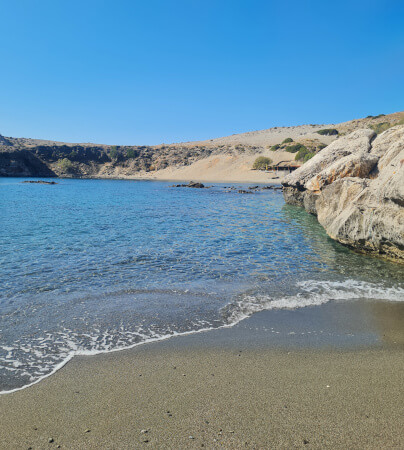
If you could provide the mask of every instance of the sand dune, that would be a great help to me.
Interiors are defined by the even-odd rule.
[[[224,154],[214,155],[198,161],[188,166],[176,167],[171,167],[155,172],[151,176],[150,172],[142,174],[141,178],[146,178],[160,180],[187,180],[211,182],[244,182],[271,183],[280,182],[288,172],[284,171],[269,173],[263,171],[251,170],[252,166],[255,160],[258,156],[267,156],[271,158],[274,163],[285,161],[293,161],[295,156],[294,154],[287,152],[272,152],[268,150],[263,152],[250,155],[228,155]]]

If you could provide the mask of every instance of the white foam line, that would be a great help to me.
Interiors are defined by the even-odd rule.
[[[154,338],[150,338],[144,341],[138,342],[125,347],[101,350],[81,350],[75,351],[70,354],[49,373],[39,378],[33,382],[14,389],[4,391],[0,391],[0,395],[5,395],[20,391],[35,385],[54,374],[63,367],[76,356],[93,356],[101,354],[117,352],[131,349],[140,345],[167,340],[174,337],[190,335],[204,332],[226,328],[231,328],[249,316],[244,316],[230,324],[225,324],[216,328],[214,327],[203,328],[198,330],[192,330],[181,333],[177,332],[159,337]]]
[[[250,308],[249,312],[239,311],[238,317],[235,315],[233,322],[216,327],[208,327],[197,330],[192,330],[180,333],[176,332],[158,337],[149,338],[144,341],[138,342],[125,347],[112,349],[96,350],[77,350],[72,352],[49,373],[39,378],[31,383],[15,389],[4,391],[0,391],[0,395],[10,394],[27,388],[36,384],[54,374],[63,367],[75,356],[92,356],[100,354],[109,353],[131,349],[137,346],[153,342],[158,342],[179,336],[185,336],[219,329],[230,328],[236,325],[253,314],[264,310],[281,309],[293,309],[310,306],[318,306],[326,303],[332,300],[347,300],[347,296],[351,299],[361,297],[369,293],[364,292],[360,295],[350,292],[345,295],[331,295],[331,293],[327,293],[327,298],[318,294],[319,298],[308,301],[301,297],[297,303],[296,298],[292,297],[286,300],[289,303],[285,303],[285,298],[269,301],[259,304],[251,304],[246,306]],[[355,282],[354,280],[348,280],[344,282],[317,282],[312,279],[299,283],[305,287],[311,283],[319,285],[327,285],[335,288],[340,287],[348,287],[352,288],[353,283],[362,288],[370,283]],[[372,292],[370,298],[374,300],[385,300],[385,295],[380,295],[382,291]],[[386,301],[403,301],[401,297],[397,298],[390,298]],[[399,288],[394,290],[398,291],[400,295],[404,293],[404,289]],[[253,297],[245,297],[244,301],[250,299]],[[386,289],[390,294],[392,289]],[[241,307],[241,301],[237,306]]]

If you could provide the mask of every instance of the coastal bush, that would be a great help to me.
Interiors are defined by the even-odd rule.
[[[371,115],[369,115],[365,118],[369,118],[376,119],[382,117],[386,116],[384,115],[386,114],[380,114],[375,116]]]
[[[298,143],[296,144],[285,147],[285,151],[292,153],[296,153],[300,151],[300,150],[305,151],[307,151],[307,148],[303,145]]]
[[[272,160],[270,158],[261,156],[259,158],[258,156],[254,162],[253,167],[254,170],[266,170],[268,165],[272,164]]]
[[[280,147],[280,145],[279,144],[275,144],[275,145],[269,147],[269,148],[271,151],[275,151],[279,149]]]
[[[304,164],[306,162],[314,156],[315,156],[316,153],[312,152],[307,153],[304,157],[303,160]]]
[[[68,173],[72,171],[73,169],[73,165],[71,161],[67,158],[65,158],[58,160],[58,163],[57,163],[62,172]]]
[[[128,149],[126,153],[127,158],[131,159],[136,157],[136,154],[134,150],[132,149]]]
[[[305,146],[301,146],[301,147],[296,154],[295,159],[297,161],[303,161],[304,157],[308,154],[311,153]]]
[[[281,143],[284,144],[293,142],[293,139],[291,138],[287,138]]]
[[[109,152],[109,155],[111,159],[116,159],[118,155],[117,147],[116,146],[112,146]]]
[[[337,129],[322,129],[317,131],[318,134],[328,136],[334,135],[338,135],[339,133]]]
[[[385,131],[391,127],[393,126],[388,122],[382,122],[374,125],[371,125],[371,128],[377,133],[375,134],[379,134]]]
[[[325,148],[326,147],[328,146],[325,144],[320,144],[318,145],[317,146],[317,150],[319,151]]]

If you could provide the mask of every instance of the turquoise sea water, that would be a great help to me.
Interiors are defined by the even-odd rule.
[[[402,266],[354,253],[328,238],[316,219],[300,208],[285,205],[280,191],[266,190],[245,196],[218,184],[208,189],[173,188],[166,182],[61,179],[54,185],[24,184],[22,178],[0,178],[0,391],[6,391],[30,384],[48,375],[74,355],[116,350],[142,342],[186,332],[231,325],[259,310],[277,308],[295,308],[335,301],[354,301],[362,298],[404,302],[404,270]]]

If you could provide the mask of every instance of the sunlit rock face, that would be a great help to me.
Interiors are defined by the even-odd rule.
[[[319,222],[323,225],[330,237],[353,248],[399,261],[404,263],[404,126],[395,126],[377,136],[372,130],[365,129],[356,131],[335,141],[284,180],[284,196],[287,203],[305,207],[308,212],[317,215]]]

